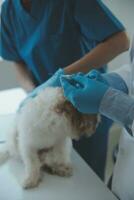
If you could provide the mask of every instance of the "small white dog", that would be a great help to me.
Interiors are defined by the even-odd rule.
[[[19,156],[23,162],[25,167],[25,173],[23,183],[23,188],[31,188],[37,186],[40,180],[41,176],[41,168],[49,169],[51,173],[60,175],[61,176],[70,176],[72,173],[72,168],[70,156],[72,145],[71,139],[79,139],[82,135],[86,135],[90,136],[93,132],[94,133],[98,124],[98,116],[94,115],[87,115],[79,113],[72,105],[72,104],[65,99],[61,88],[47,88],[42,91],[34,98],[27,101],[27,102],[16,115],[16,118],[13,129],[7,138],[6,144],[1,146],[3,148],[0,152],[0,162],[1,164],[8,160],[11,157]]]

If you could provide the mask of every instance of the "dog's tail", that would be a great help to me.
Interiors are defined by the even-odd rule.
[[[6,143],[2,143],[4,144],[0,144],[1,145],[0,148],[0,165],[4,164],[10,157],[9,151],[8,151]]]

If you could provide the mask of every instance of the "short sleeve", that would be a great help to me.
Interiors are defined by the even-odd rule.
[[[82,33],[83,34],[89,39],[98,41],[99,42],[100,42],[111,36],[112,34],[125,30],[124,26],[120,23],[120,22],[112,13],[101,1],[102,0],[76,0],[75,7],[75,18],[79,25]]]
[[[10,10],[7,9],[12,9],[7,7],[7,1],[5,1],[2,6],[1,12],[1,16],[0,33],[0,57],[1,57],[7,60],[15,61],[19,61],[21,60],[17,51],[16,46],[15,48],[14,35],[11,27],[10,16],[9,17]]]

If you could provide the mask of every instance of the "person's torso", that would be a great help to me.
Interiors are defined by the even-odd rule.
[[[74,15],[74,5],[72,0],[45,0],[33,0],[33,7],[31,13],[27,13],[21,4],[20,0],[13,0],[14,6],[12,21],[12,25],[14,33],[14,39],[16,43],[16,47],[21,59],[23,60],[36,77],[40,84],[50,77],[58,68],[62,68],[70,64],[79,59],[97,45],[97,41],[87,39],[81,32],[79,26],[75,20]]]
[[[119,149],[116,162],[113,173],[112,188],[113,191],[120,199],[125,200],[127,199],[132,200],[134,199],[134,191],[133,187],[134,181],[134,122],[133,120],[132,128],[132,132],[133,136],[124,128],[121,134],[119,144]],[[129,94],[133,99],[134,97],[134,40],[133,43],[130,53],[130,63],[127,65],[123,66],[123,70],[120,71],[122,76],[127,84],[127,85],[129,89]]]

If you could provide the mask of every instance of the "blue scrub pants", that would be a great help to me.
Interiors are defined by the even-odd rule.
[[[80,155],[94,171],[102,180],[104,180],[105,170],[106,161],[107,149],[108,140],[109,130],[113,122],[105,117],[101,117],[101,122],[97,129],[95,134],[92,137],[88,138],[83,138],[79,141],[74,141],[74,147],[76,150]]]

